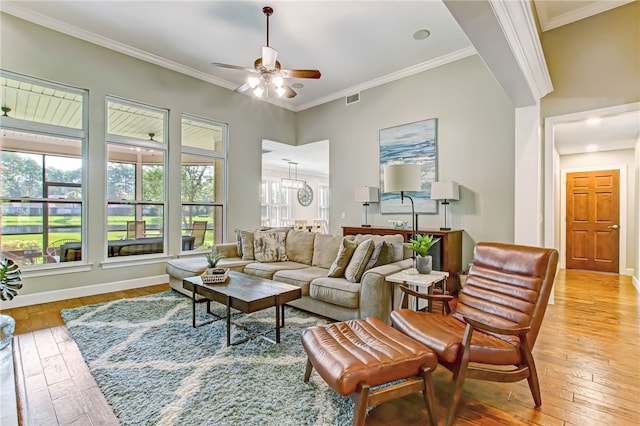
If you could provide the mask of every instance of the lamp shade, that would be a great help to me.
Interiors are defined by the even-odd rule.
[[[392,164],[394,165],[389,165],[384,168],[384,192],[421,192],[421,168],[419,164]]]
[[[459,187],[457,183],[452,181],[442,181],[438,182],[433,182],[431,188],[431,194],[430,198],[434,200],[459,200]]]
[[[379,189],[376,187],[363,186],[365,187],[361,187],[355,188],[354,193],[354,202],[361,203],[370,203],[379,201]]]

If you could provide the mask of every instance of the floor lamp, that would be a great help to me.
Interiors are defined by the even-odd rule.
[[[405,192],[421,192],[421,168],[419,164],[395,164],[384,167],[384,192],[389,193],[400,193],[402,204],[406,196],[411,202],[411,210],[413,238],[417,236],[418,220],[415,211],[414,201],[412,197],[405,195]]]
[[[447,226],[447,205],[449,204],[449,200],[459,200],[459,187],[457,183],[452,181],[441,181],[439,182],[433,182],[431,188],[431,199],[436,200],[441,200],[441,203],[444,207],[444,227],[441,227],[440,230],[451,230],[451,228]]]
[[[379,189],[375,187],[364,186],[364,187],[355,188],[354,193],[354,201],[358,203],[363,203],[363,222],[362,227],[372,227],[368,222],[368,207],[371,203],[375,203],[379,202]]]

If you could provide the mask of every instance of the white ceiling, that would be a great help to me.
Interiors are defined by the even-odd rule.
[[[321,79],[291,79],[289,84],[303,83],[297,97],[285,101],[269,99],[274,103],[295,112],[336,99],[476,53],[474,48],[441,0],[413,1],[178,1],[3,1],[0,5],[2,11],[53,29],[233,90],[245,82],[246,72],[212,67],[211,61],[249,67],[261,54],[261,48],[266,42],[266,19],[261,8],[266,5],[273,7],[274,13],[270,19],[270,46],[278,50],[278,58],[284,69],[318,69],[323,73]],[[534,0],[542,28],[546,30],[575,21],[626,3],[631,0],[565,1]],[[571,126],[567,126],[566,134],[556,141],[560,144],[574,145],[596,134],[592,131],[570,131]],[[637,114],[625,126],[624,139],[633,139],[633,131],[638,136]],[[428,29],[432,35],[424,40],[414,40],[414,31]]]

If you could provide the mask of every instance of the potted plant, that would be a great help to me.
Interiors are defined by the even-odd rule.
[[[414,238],[410,239],[406,246],[416,253],[416,268],[420,274],[429,274],[432,270],[432,257],[428,253],[429,249],[441,239],[427,234],[423,235],[417,234]]]
[[[212,251],[208,253],[207,252],[206,256],[208,264],[208,269],[207,273],[211,275],[220,274],[224,274],[226,269],[221,268],[217,268],[217,263],[225,257],[223,254]]]
[[[17,295],[18,291],[22,286],[21,272],[18,264],[12,260],[4,258],[0,262],[0,300],[6,301],[11,300]],[[11,341],[15,327],[15,321],[10,315],[0,314],[0,349],[7,347]]]

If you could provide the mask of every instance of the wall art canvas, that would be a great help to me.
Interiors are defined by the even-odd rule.
[[[406,199],[401,203],[400,193],[386,193],[384,187],[384,167],[393,164],[418,163],[421,167],[421,177],[422,183],[420,192],[405,193],[413,198],[415,205],[415,212],[422,214],[437,214],[438,202],[430,199],[431,185],[437,179],[437,119],[433,118],[427,120],[401,125],[380,130],[380,190],[381,194],[380,209],[382,214],[411,213],[411,201]]]

